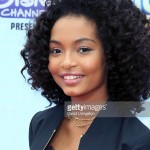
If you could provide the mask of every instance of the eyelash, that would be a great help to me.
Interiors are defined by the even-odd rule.
[[[50,54],[54,54],[54,55],[58,54],[58,50],[60,53],[61,51],[61,50],[57,48],[54,48],[50,50]],[[56,50],[57,52],[55,52]]]
[[[87,47],[81,47],[78,51],[78,52],[82,49],[83,51],[83,49],[87,51],[81,52],[82,53],[87,53],[92,50],[93,49],[91,49]]]
[[[80,47],[79,50],[76,51],[80,53],[80,54],[85,53],[87,53],[93,49],[86,47]],[[50,50],[50,54],[52,54],[56,55],[60,53],[62,52],[60,51],[63,51],[58,48],[54,48]],[[80,52],[80,50],[83,50],[83,52]]]

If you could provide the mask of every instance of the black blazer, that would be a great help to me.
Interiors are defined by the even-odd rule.
[[[86,133],[80,140],[79,146],[78,150],[150,150],[150,130],[141,122],[135,117],[104,117],[96,117]],[[64,117],[64,109],[63,105],[59,105],[52,108],[39,112],[35,114],[31,121],[29,129],[29,142],[30,150],[45,150],[45,149],[61,122]]]

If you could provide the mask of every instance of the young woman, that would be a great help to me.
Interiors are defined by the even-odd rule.
[[[65,109],[64,105],[68,100],[71,104],[90,105],[94,104],[103,106],[109,102],[134,102],[120,109],[128,114],[141,112],[142,108],[142,102],[150,96],[150,30],[149,22],[144,14],[141,13],[139,9],[134,6],[131,0],[50,0],[46,0],[46,10],[36,19],[35,26],[28,31],[25,48],[20,52],[25,61],[25,65],[22,71],[26,70],[30,76],[28,80],[34,90],[42,89],[42,95],[49,99],[50,105],[54,102],[56,106],[36,114],[31,121],[29,133],[29,144],[31,150],[101,150],[148,150],[150,146],[150,130],[140,122],[133,114],[129,116],[122,116],[116,117],[114,112],[119,112],[116,106],[107,107],[108,117],[99,117],[104,113],[100,110],[96,113],[90,112],[94,115],[81,115],[81,113],[77,116],[64,114]]]

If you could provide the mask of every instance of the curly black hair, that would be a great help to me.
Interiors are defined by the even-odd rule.
[[[35,22],[34,27],[27,32],[27,40],[24,49],[20,52],[25,62],[25,66],[21,70],[22,75],[26,69],[29,75],[28,82],[32,85],[32,89],[42,89],[41,94],[48,99],[51,106],[52,102],[57,104],[61,104],[65,101],[69,101],[71,98],[64,94],[62,90],[55,82],[53,78],[48,69],[49,46],[49,42],[53,26],[58,19],[64,16],[70,15],[81,16],[81,15],[87,18],[87,19],[95,22],[97,29],[97,34],[99,38],[102,42],[105,52],[108,69],[108,88],[109,94],[113,100],[118,101],[131,101],[140,102],[140,105],[135,105],[130,108],[136,112],[140,112],[142,107],[141,102],[149,98],[150,96],[150,26],[149,24],[150,22],[142,12],[135,6],[131,0],[47,0],[45,10],[40,16],[36,18]]]

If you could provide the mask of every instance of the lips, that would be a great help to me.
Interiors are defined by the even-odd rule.
[[[81,82],[84,76],[83,74],[71,73],[65,73],[61,74],[61,76],[65,85],[72,86],[77,84]]]
[[[81,76],[76,76],[73,75],[69,76],[63,76],[65,80],[72,80],[83,77]]]

